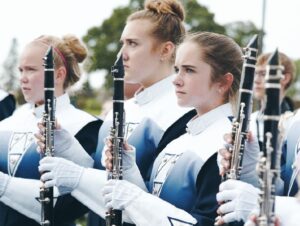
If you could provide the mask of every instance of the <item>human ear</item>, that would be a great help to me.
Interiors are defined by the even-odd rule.
[[[285,90],[287,85],[291,82],[292,78],[291,74],[290,73],[287,73],[283,74],[283,77],[280,82],[283,89],[284,90]]]
[[[56,70],[55,83],[58,84],[64,84],[64,83],[66,76],[67,72],[65,67],[62,66],[60,67]]]
[[[175,50],[175,46],[173,42],[169,41],[168,41],[164,43],[163,43],[161,47],[160,54],[160,60],[162,61],[166,61],[164,60],[171,58]]]
[[[234,78],[233,74],[228,72],[228,73],[225,74],[222,78],[219,84],[219,89],[223,95],[224,94],[227,93],[230,89],[233,82]]]

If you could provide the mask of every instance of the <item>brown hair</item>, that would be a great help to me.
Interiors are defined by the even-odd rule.
[[[284,66],[283,74],[289,74],[291,75],[291,79],[286,85],[285,89],[288,89],[295,78],[295,65],[294,63],[288,56],[281,52],[279,52],[279,61],[282,66]],[[256,66],[264,66],[266,65],[268,60],[272,53],[266,53],[260,55],[257,60]]]
[[[169,41],[173,42],[176,46],[181,40],[185,33],[185,29],[183,23],[185,13],[182,5],[179,1],[175,0],[146,0],[144,4],[144,9],[136,12],[132,14],[128,17],[127,22],[132,20],[145,19],[150,20],[153,24],[153,28],[151,33],[157,40],[162,42]]]
[[[233,104],[235,104],[237,100],[237,95],[239,88],[241,76],[242,66],[243,61],[241,48],[238,45],[234,40],[224,35],[219,34],[210,32],[200,32],[187,35],[183,42],[192,42],[197,44],[201,50],[201,60],[202,60],[211,66],[212,70],[211,79],[212,82],[222,81],[223,77],[226,73],[231,73],[234,77],[233,82],[225,101],[229,101]]]
[[[80,42],[78,38],[73,35],[66,35],[61,38],[49,35],[42,35],[32,42],[40,42],[44,44],[51,45],[54,47],[54,57],[55,69],[56,69],[62,66],[66,67],[67,74],[64,83],[64,89],[72,85],[79,80],[81,73],[79,65],[85,59],[87,55],[87,50],[85,46]]]

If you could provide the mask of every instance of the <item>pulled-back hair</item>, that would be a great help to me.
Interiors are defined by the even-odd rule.
[[[182,39],[185,33],[185,29],[183,23],[185,15],[184,9],[182,5],[179,1],[175,0],[146,0],[144,5],[144,9],[136,12],[132,14],[128,17],[127,22],[139,19],[143,19],[150,20],[153,24],[153,28],[151,32],[154,38],[155,38],[159,41],[163,42],[170,41],[177,45]]]
[[[87,56],[87,49],[77,37],[73,35],[66,35],[61,38],[49,35],[43,35],[32,41],[35,42],[40,43],[48,45],[52,45],[54,49],[53,54],[54,52],[54,56],[55,70],[63,65],[66,69],[67,73],[66,78],[64,82],[64,89],[72,85],[79,80],[81,73],[79,65]]]

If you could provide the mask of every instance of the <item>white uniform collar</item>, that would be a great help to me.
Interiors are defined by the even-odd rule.
[[[162,93],[166,92],[167,91],[171,88],[173,87],[172,81],[174,80],[175,76],[176,75],[173,75],[169,76],[164,79],[157,82],[151,86],[142,90],[141,92],[137,91],[134,96],[134,100],[136,104],[141,105],[142,105],[146,104],[150,102],[154,99],[162,95]]]
[[[7,95],[8,97],[8,93],[3,90],[0,89],[0,101],[3,100]]]
[[[56,102],[55,111],[58,112],[62,109],[63,109],[63,106],[68,106],[70,103],[70,99],[68,94],[66,93],[56,98]],[[31,103],[31,108],[33,112],[33,113],[37,118],[41,118],[44,111],[44,104],[37,107],[36,107],[32,104]]]
[[[198,134],[205,130],[205,129],[221,117],[225,117],[232,116],[232,109],[230,103],[226,103],[228,104],[224,104],[208,112],[201,116],[196,116],[187,123],[187,129],[186,127],[187,132],[193,136]]]

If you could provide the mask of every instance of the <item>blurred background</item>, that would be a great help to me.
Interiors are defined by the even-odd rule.
[[[60,0],[28,0],[24,1],[16,0],[0,1],[0,87],[17,95],[19,105],[24,102],[19,89],[18,57],[24,45],[33,39],[43,34],[49,34],[61,37],[66,34],[74,34],[82,39],[89,49],[89,57],[82,66],[84,72],[80,81],[70,90],[74,104],[83,109],[95,115],[103,115],[111,99],[112,87],[112,82],[110,74],[110,69],[115,60],[119,45],[119,39],[127,17],[133,11],[143,7],[143,0],[113,0],[109,1],[89,0],[82,1]],[[226,34],[236,40],[241,46],[245,46],[253,34],[260,33],[260,49],[264,52],[271,52],[278,48],[294,60],[297,66],[297,81],[289,91],[288,95],[294,100],[299,108],[300,94],[300,48],[298,42],[300,38],[300,1],[296,0],[182,0],[186,10],[186,28],[191,31],[211,31]]]

